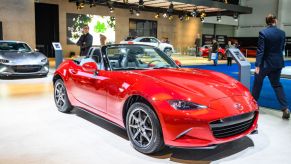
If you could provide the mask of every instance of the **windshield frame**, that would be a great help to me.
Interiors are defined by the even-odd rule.
[[[0,51],[9,52],[27,52],[28,53],[33,52],[33,50],[27,43],[23,42],[19,42],[15,41],[16,42],[12,41],[1,41],[0,44],[4,44],[2,43],[6,44],[4,43],[11,44],[21,44],[25,45],[28,49],[24,51],[14,50],[1,50],[0,48]]]
[[[165,61],[169,62],[170,65],[174,67],[163,67],[163,69],[175,69],[180,68],[173,59],[166,54],[158,48],[153,46],[141,44],[113,44],[111,45],[107,45],[102,47],[101,52],[102,50],[103,58],[104,62],[105,70],[116,71],[124,71],[141,70],[149,70],[160,69],[157,67],[156,69],[155,67],[149,68],[141,68],[123,69],[113,69],[110,63],[109,56],[108,58],[107,50],[110,48],[114,48],[131,47],[146,47],[154,49],[156,53],[158,53],[162,59],[163,58]]]

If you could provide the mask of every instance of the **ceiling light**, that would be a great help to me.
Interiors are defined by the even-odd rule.
[[[90,9],[91,8],[95,6],[95,4],[94,0],[89,0]]]
[[[157,19],[160,18],[160,14],[158,13],[156,13],[154,17]]]
[[[173,20],[173,16],[171,14],[168,19],[171,21]]]
[[[238,13],[234,13],[233,17],[235,21],[238,21],[238,17],[239,17]]]
[[[113,7],[109,7],[110,13],[113,13],[114,12],[114,8]]]
[[[220,22],[221,22],[221,16],[217,16],[217,21]]]
[[[140,16],[140,11],[138,10],[136,10],[136,16]]]
[[[195,17],[199,14],[198,13],[197,9],[194,9],[191,13],[192,18],[193,17]]]
[[[171,5],[170,3],[168,10],[167,8],[167,13],[172,14],[174,11],[174,6],[172,2],[171,1]]]
[[[190,20],[190,18],[188,14],[185,15],[185,19],[186,21]]]
[[[167,18],[168,16],[167,12],[166,14],[165,12],[163,15],[164,18]]]
[[[85,5],[84,1],[77,0],[76,2],[77,10],[83,9],[85,6]]]
[[[200,17],[201,22],[204,23],[205,19],[204,17]]]
[[[144,1],[143,0],[139,0],[138,7],[144,7]]]
[[[181,22],[182,20],[183,22],[184,16],[182,14],[179,14],[178,16]]]

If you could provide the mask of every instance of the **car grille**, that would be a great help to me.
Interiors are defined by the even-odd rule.
[[[219,138],[224,138],[234,136],[242,133],[250,129],[257,116],[257,112],[250,112],[252,113],[248,113],[232,117],[227,118],[210,123],[211,128],[213,132],[214,137]]]
[[[41,70],[42,66],[36,65],[21,65],[19,66],[14,66],[12,67],[14,71],[14,72],[19,73],[28,73],[37,72]]]

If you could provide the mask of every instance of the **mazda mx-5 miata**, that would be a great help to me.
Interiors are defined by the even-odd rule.
[[[46,56],[39,52],[36,52],[31,49],[29,45],[23,42],[15,41],[6,41],[0,40],[0,77],[7,77],[24,76],[28,77],[35,76],[47,76],[47,75],[49,71],[49,64],[48,60]]]
[[[163,52],[157,48],[151,46],[141,45],[110,45],[99,48],[93,48],[87,58],[80,60],[68,60],[62,63],[56,71],[53,79],[54,87],[54,96],[56,105],[59,111],[64,112],[69,112],[75,107],[82,109],[93,114],[101,116],[117,125],[126,129],[129,138],[134,148],[143,153],[153,153],[162,149],[165,145],[174,147],[195,148],[213,148],[219,144],[236,140],[256,131],[258,116],[258,105],[251,95],[247,88],[237,81],[221,73],[205,70],[181,68],[177,65],[178,61],[174,61]]]

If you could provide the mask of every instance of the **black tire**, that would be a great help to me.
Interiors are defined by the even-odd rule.
[[[138,151],[145,154],[151,154],[159,151],[163,149],[165,145],[164,144],[161,128],[158,118],[153,110],[149,106],[145,104],[140,102],[137,102],[130,106],[130,107],[127,113],[126,122],[126,126],[127,132],[129,139],[132,144],[133,147]],[[134,118],[132,115],[135,115],[136,112],[139,112],[139,110],[141,111],[139,115],[142,117],[138,117],[140,116]],[[135,125],[134,122],[138,119],[141,121],[139,123],[135,123],[140,127],[132,127]],[[143,142],[141,138],[144,138],[144,142]],[[144,143],[146,145],[141,145]],[[144,120],[144,124],[142,123]],[[139,135],[135,134],[139,133]],[[144,128],[141,127],[144,126]],[[148,130],[151,129],[153,130]]]
[[[65,113],[69,113],[73,108],[73,107],[70,102],[68,97],[66,88],[63,81],[60,79],[58,79],[54,84],[54,97],[55,103],[59,111]]]
[[[165,52],[168,56],[172,56],[173,53],[171,48],[165,48],[164,50],[164,54]]]

